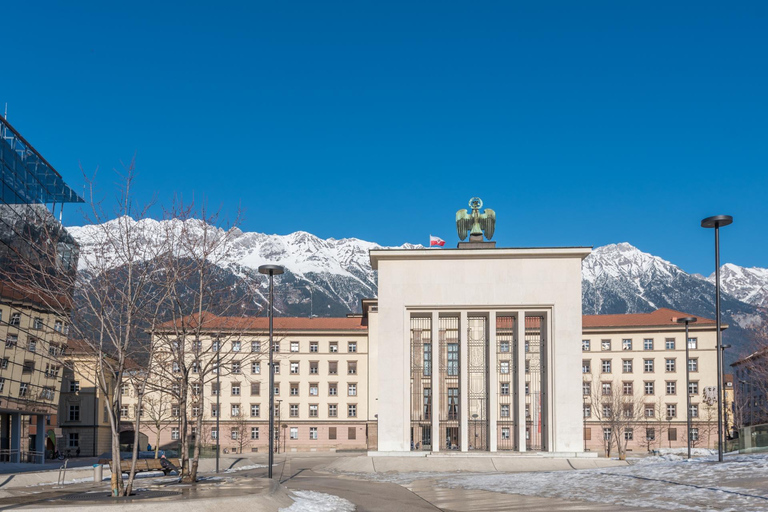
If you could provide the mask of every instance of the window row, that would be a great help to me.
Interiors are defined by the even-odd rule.
[[[220,340],[214,339],[211,343],[211,348],[213,352],[222,351],[226,351],[228,343],[231,352],[243,352],[249,344],[237,339],[226,343]],[[262,351],[262,341],[250,341],[250,351],[253,353],[258,353]],[[203,348],[203,342],[198,340],[190,342],[190,347],[193,351],[200,352]],[[347,353],[357,353],[358,349],[357,341],[347,342]],[[335,341],[329,342],[328,353],[339,353],[339,342]],[[309,344],[309,353],[319,353],[319,342],[312,340]],[[300,352],[300,342],[296,341],[290,341],[290,352],[296,353]],[[173,340],[170,342],[173,349],[178,350],[181,345],[181,340]],[[273,343],[273,352],[281,352],[281,343],[278,341]]]
[[[621,385],[621,394],[626,395],[634,395],[634,381],[624,381]],[[600,382],[600,394],[604,396],[612,395],[614,390],[612,382]],[[677,381],[665,381],[665,390],[667,395],[677,395]],[[643,384],[643,390],[645,395],[655,395],[655,381],[645,381]],[[689,381],[688,391],[690,395],[699,395],[699,381]],[[591,382],[583,381],[583,395],[588,396],[592,395]]]
[[[633,339],[628,338],[621,341],[621,351],[630,351],[634,349]],[[654,338],[644,338],[642,344],[642,350],[646,351],[650,351],[654,350]],[[608,339],[602,339],[600,342],[600,351],[612,351],[612,340]],[[675,338],[666,338],[664,342],[664,350],[676,350],[676,342]],[[582,351],[591,351],[592,343],[591,339],[582,339]],[[698,349],[698,342],[697,338],[688,338],[688,349]]]
[[[242,363],[238,361],[230,362],[230,374],[239,374],[243,373]],[[320,362],[316,361],[307,362],[310,376],[319,374]],[[339,361],[328,361],[328,375],[334,375],[338,374]],[[299,374],[301,364],[297,361],[289,361],[289,368],[290,374]],[[357,374],[357,361],[347,361],[347,374],[352,375]],[[190,367],[191,373],[197,374],[205,370],[199,362],[193,360]],[[253,361],[251,364],[251,374],[261,374],[261,361]],[[179,361],[173,361],[171,364],[172,373],[181,373],[182,369]],[[273,362],[273,371],[276,375],[281,373],[281,362]],[[213,374],[219,373],[219,367],[214,363],[210,369]]]
[[[231,440],[238,440],[243,436],[248,435],[251,440],[260,440],[261,427],[230,427],[230,431],[229,435]],[[309,427],[308,440],[318,440],[319,427]],[[327,440],[337,440],[337,427],[328,427],[327,433],[328,435]],[[299,427],[289,427],[290,434],[289,435],[291,440],[299,440]],[[355,440],[357,437],[356,427],[348,427],[347,436],[347,440]],[[171,440],[179,440],[180,436],[180,432],[179,427],[171,427]],[[212,440],[218,439],[218,430],[212,427],[210,434]],[[280,435],[279,429],[275,428],[275,439],[278,440]],[[196,435],[196,428],[192,427],[192,436]]]
[[[656,418],[670,420],[677,417],[677,404],[664,404],[659,411],[659,404],[645,404],[642,409],[642,414],[645,419]],[[583,414],[584,418],[592,418],[594,409],[596,408],[596,415],[604,419],[611,418],[613,413],[611,404],[584,404],[583,409]],[[624,417],[633,418],[636,414],[634,407],[628,405],[623,408],[622,414]],[[689,411],[691,418],[700,418],[699,404],[692,404]],[[660,414],[661,411],[666,414]]]
[[[612,373],[614,365],[612,359],[602,359],[600,363],[600,373]],[[621,363],[621,373],[634,373],[634,359],[623,359]],[[655,370],[655,359],[643,359],[642,368],[644,373],[653,373]],[[677,369],[676,362],[676,358],[664,358],[664,368],[666,372],[675,372]],[[693,372],[698,372],[698,358],[690,358],[688,361],[688,371]],[[586,359],[582,361],[582,373],[591,373],[592,369],[591,360]]]

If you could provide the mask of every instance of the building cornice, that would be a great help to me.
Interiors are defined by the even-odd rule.
[[[578,258],[582,260],[591,253],[592,247],[555,247],[553,248],[501,248],[479,249],[375,249],[369,250],[372,268],[377,271],[379,261],[394,260],[451,260],[484,259],[520,259],[543,258]]]

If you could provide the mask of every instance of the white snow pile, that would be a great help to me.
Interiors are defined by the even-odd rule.
[[[671,460],[680,457],[673,454],[647,458],[643,463],[625,467],[569,471],[505,474],[473,474],[452,476],[438,481],[441,487],[469,489],[613,504],[618,506],[681,510],[768,511],[768,488],[764,485],[768,478],[768,455],[761,455],[729,457],[723,464],[711,457],[693,460]]]
[[[289,508],[281,508],[279,512],[354,512],[356,508],[354,504],[340,497],[328,494],[312,491],[292,491],[294,502]]]
[[[231,468],[230,468],[224,471],[226,473],[230,473],[254,469],[263,468],[267,467],[267,465],[257,464],[249,464],[251,465],[247,465]]]

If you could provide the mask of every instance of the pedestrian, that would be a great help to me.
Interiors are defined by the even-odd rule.
[[[80,450],[81,452],[79,445],[76,450],[76,456],[79,457],[80,455]]]
[[[152,449],[151,444],[148,443],[147,447],[147,451],[152,451]]]
[[[164,454],[163,454],[160,459],[160,463],[165,473],[167,474],[172,471],[179,471],[177,467],[170,461],[168,460]]]

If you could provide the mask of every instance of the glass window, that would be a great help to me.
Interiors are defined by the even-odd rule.
[[[338,342],[330,342],[329,347],[329,352],[334,353],[338,352]]]
[[[585,351],[590,351],[590,340],[586,339],[587,340],[582,340],[582,350]]]
[[[666,359],[665,360],[665,368],[667,372],[674,372],[676,367],[675,361],[677,361],[673,358],[668,358]]]
[[[603,382],[601,385],[602,395],[610,395],[612,390],[612,386],[610,382]]]
[[[646,381],[645,383],[644,381],[644,386],[645,394],[648,395],[653,395],[655,391],[654,381]]]
[[[299,415],[299,405],[297,404],[291,404],[290,406],[289,413],[290,417],[298,417]]]
[[[591,385],[590,383],[585,381],[582,386],[583,388],[583,395],[586,396],[590,396],[591,394]]]
[[[261,368],[260,361],[256,361],[251,363],[251,370],[252,374],[260,374]]]
[[[241,351],[241,341],[237,340],[239,341],[232,341],[232,350],[233,352],[237,352]]]
[[[252,382],[250,388],[251,386],[251,395],[254,396],[259,396],[260,394],[260,382]]]
[[[622,385],[623,394],[626,395],[633,395],[633,382],[629,381],[625,381]]]
[[[500,407],[500,416],[504,418],[508,418],[510,415],[510,406],[507,404],[502,404]]]
[[[673,338],[669,338],[665,340],[665,349],[668,350],[675,350],[675,339]]]
[[[309,407],[309,416],[312,417],[317,417],[318,415],[318,405],[316,404],[310,404]]]
[[[501,387],[500,394],[506,396],[510,395],[509,394],[510,387],[509,383],[501,383]]]
[[[459,343],[448,343],[447,346],[448,351],[447,358],[447,376],[459,376]]]
[[[630,339],[623,339],[622,342],[622,350],[632,350],[632,340]]]
[[[602,340],[601,343],[601,350],[606,351],[610,351],[611,349],[611,340]]]
[[[586,418],[590,418],[591,416],[591,409],[590,405],[585,404],[583,407],[583,417]]]
[[[667,416],[667,417],[672,418],[676,417],[676,404],[667,404],[666,408]]]
[[[318,352],[318,342],[314,341],[310,342],[310,352]]]
[[[232,383],[231,388],[231,395],[234,396],[238,396],[241,394],[240,391],[240,384],[238,383]]]
[[[624,359],[622,362],[622,367],[623,373],[632,373],[633,371],[633,360],[629,359]]]
[[[259,427],[251,427],[251,440],[259,440]]]
[[[698,346],[697,339],[698,338],[688,338],[688,348],[691,349],[697,349],[697,344]]]
[[[250,410],[252,418],[253,417],[259,417],[260,415],[260,404],[251,404]]]
[[[698,395],[699,391],[699,385],[698,381],[691,381],[689,384],[689,394],[694,395]]]
[[[349,383],[348,386],[348,396],[356,396],[357,394],[357,388],[356,383]]]
[[[355,361],[351,361],[349,362],[348,363],[348,374],[352,375],[357,374],[357,362]]]
[[[355,342],[349,342],[348,345],[348,352],[353,353],[357,352],[357,343]]]
[[[424,358],[423,375],[426,376],[431,376],[432,358],[432,343],[424,343],[423,346],[423,360]]]
[[[298,440],[298,427],[290,427],[290,439],[293,440]]]
[[[261,351],[260,342],[258,341],[252,341],[251,344],[251,352],[255,352],[257,353]]]
[[[647,403],[644,407],[644,416],[648,418],[656,417],[655,416],[655,409],[654,405],[648,404]]]
[[[299,362],[297,361],[294,361],[290,362],[290,373],[293,374],[298,374],[299,372]]]
[[[604,373],[611,373],[611,360],[609,359],[603,359],[602,362],[601,366],[603,374]]]
[[[318,428],[316,427],[310,427],[309,432],[309,436],[310,440],[317,440],[318,438]]]
[[[309,392],[310,396],[318,396],[319,392],[319,387],[317,383],[310,383],[309,388]]]
[[[688,360],[688,370],[691,372],[697,372],[698,370],[698,359],[696,358],[692,358]]]
[[[69,408],[69,421],[80,421],[80,406],[78,405],[70,405]]]
[[[293,352],[299,352],[299,342],[295,341],[294,341],[290,343],[290,351]]]
[[[509,372],[509,361],[501,361],[500,364],[500,373],[503,374],[508,374]]]
[[[667,381],[666,384],[666,394],[668,395],[672,395],[676,394],[676,381]]]
[[[644,372],[646,373],[650,373],[654,372],[654,360],[652,359],[644,359]]]
[[[240,415],[240,405],[238,404],[232,404],[231,407],[231,416],[234,417],[239,417]]]
[[[177,427],[172,427],[171,430],[171,439],[174,440],[179,440],[180,438],[179,432],[179,428]]]
[[[582,363],[582,373],[591,373],[591,365],[589,360],[583,360]]]
[[[348,417],[356,417],[357,415],[357,408],[356,404],[349,404],[348,407]]]
[[[338,411],[338,409],[337,404],[329,404],[328,409],[328,413],[329,417],[337,417]]]
[[[645,340],[644,338],[643,348],[648,351],[653,350],[654,342],[654,341],[655,340],[646,338]]]

